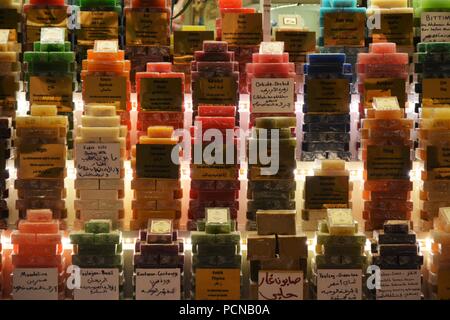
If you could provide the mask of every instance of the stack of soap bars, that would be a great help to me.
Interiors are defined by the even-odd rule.
[[[413,21],[414,9],[408,6],[408,0],[371,0],[370,5],[367,9],[367,17],[369,20],[374,19],[379,19],[380,27],[368,30],[372,43],[380,43],[391,42],[396,44],[400,52],[412,53],[414,47],[413,42],[414,28]]]
[[[351,209],[328,209],[327,215],[327,219],[319,223],[318,230],[316,236],[316,254],[312,262],[312,288],[313,293],[317,291],[313,288],[317,286],[317,272],[321,269],[352,269],[365,270],[367,263],[367,256],[364,249],[365,249],[366,236],[362,233],[358,233],[358,224],[353,218]]]
[[[413,128],[413,120],[405,119],[404,110],[399,107],[397,97],[374,98],[374,107],[368,114],[368,118],[362,121],[361,135],[362,159],[364,163],[364,186],[363,197],[364,201],[363,216],[366,231],[378,229],[382,229],[385,220],[410,220],[413,207],[413,202],[409,200],[412,189],[412,181],[410,181],[410,172],[412,168],[411,151],[412,147],[411,132]]]
[[[65,292],[65,278],[66,262],[63,254],[62,235],[59,230],[60,228],[58,220],[52,220],[52,212],[49,210],[29,210],[27,213],[27,219],[19,221],[18,230],[11,232],[11,242],[13,246],[12,258],[13,274],[15,269],[24,268],[42,268],[57,269],[58,279],[58,298],[63,300]]]
[[[241,237],[240,232],[235,229],[236,224],[230,217],[229,208],[208,208],[206,211],[206,219],[199,223],[197,231],[191,231],[192,255],[192,288],[191,297],[195,297],[196,275],[198,269],[241,269],[241,262],[242,258],[240,245]]]
[[[230,134],[234,137],[236,109],[234,106],[199,106],[198,111],[198,115],[195,119],[193,128],[191,127],[192,142],[191,149],[192,159],[190,167],[191,183],[190,197],[188,215],[188,230],[197,230],[196,222],[205,218],[205,208],[214,207],[224,207],[229,208],[231,217],[234,222],[237,218],[239,207],[239,203],[238,199],[240,187],[239,174],[240,165],[237,160],[238,158],[238,147],[239,140],[234,138],[230,141],[234,143],[231,146],[226,136]],[[211,144],[219,142],[215,141],[211,142],[203,137],[206,131],[212,129],[220,131],[223,146],[219,145],[215,147],[215,156],[211,159],[208,152],[203,152],[211,148]],[[219,156],[218,162],[214,161]],[[227,162],[232,159],[232,163]]]
[[[316,231],[318,226],[318,222],[326,218],[327,214],[327,209],[336,208],[351,208],[351,197],[353,184],[349,180],[349,171],[345,169],[345,161],[341,160],[322,160],[319,169],[314,169],[314,175],[305,177],[305,182],[303,194],[304,196],[304,203],[302,213],[302,231]]]
[[[17,93],[20,87],[19,80],[20,82],[20,75],[21,67],[19,58],[20,46],[17,42],[17,36],[15,30],[0,29],[0,36],[4,37],[7,39],[5,43],[0,43],[0,116],[15,118],[17,106]]]
[[[76,217],[78,221],[78,228],[82,227],[82,223],[94,219],[107,219],[111,221],[114,228],[118,227],[124,217],[124,205],[123,201],[125,190],[124,181],[125,171],[124,167],[126,127],[119,124],[120,119],[116,114],[114,106],[87,105],[85,109],[87,114],[81,117],[81,122],[75,142],[75,167],[77,171],[77,177],[75,181],[76,196],[75,205]],[[96,157],[105,160],[99,151],[99,146],[111,148],[111,154],[107,154],[108,158],[120,160],[118,172],[114,171],[108,172],[103,161],[91,161]],[[89,150],[98,152],[90,154]],[[77,156],[77,152],[82,153]]]
[[[303,135],[302,152],[301,157],[303,161],[312,161],[318,159],[337,159],[350,160],[352,156],[350,149],[350,129],[351,125],[350,116],[350,106],[351,98],[350,91],[352,75],[351,74],[351,65],[346,62],[346,54],[312,54],[308,56],[308,62],[305,66],[305,76],[304,103],[303,110],[304,114],[303,125]]]
[[[117,50],[117,42],[113,41],[97,41],[94,49],[88,49],[87,60],[83,60],[83,70],[81,74],[83,98],[85,104],[95,103],[102,104],[112,104],[116,105],[117,114],[120,115],[122,125],[126,125],[131,130],[130,112],[131,108],[130,95],[131,86],[130,79],[130,60],[124,60],[124,50]],[[130,147],[130,135],[128,131],[127,138],[127,151]]]
[[[122,235],[119,230],[114,230],[110,220],[94,219],[85,223],[83,231],[77,231],[70,233],[70,241],[73,246],[72,264],[81,268],[110,268],[119,270],[119,290],[122,291],[124,281],[123,272],[123,264]]]
[[[387,220],[383,226],[383,230],[374,231],[374,241],[372,244],[372,264],[377,266],[384,270],[420,270],[424,260],[422,255],[420,252],[420,246],[417,241],[415,232],[410,229],[410,221],[406,220]]]
[[[29,0],[28,3],[23,5],[24,23],[24,32],[23,37],[24,51],[29,51],[33,50],[33,44],[41,39],[40,34],[42,29],[40,28],[51,27],[65,28],[65,40],[69,39],[69,17],[71,13],[71,10],[69,6],[65,4],[65,0]]]
[[[161,62],[170,60],[170,41],[169,39],[170,9],[167,5],[166,0],[130,0],[124,8],[125,50],[127,59],[131,61],[131,79],[134,84],[134,76],[136,72],[145,72],[147,62]]]
[[[138,112],[137,125],[138,137],[146,133],[146,129],[151,126],[171,126],[175,129],[180,129],[184,127],[184,84],[185,77],[184,73],[178,72],[172,72],[172,63],[147,63],[147,72],[140,72],[136,73],[136,81],[137,103]]]
[[[252,129],[252,135],[248,141],[248,159],[255,159],[256,161],[249,161],[248,169],[247,210],[247,230],[256,230],[256,212],[259,210],[296,210],[295,197],[296,185],[294,171],[296,168],[296,140],[293,136],[292,132],[296,124],[296,118],[290,117],[268,117],[256,119],[256,127]],[[267,160],[260,157],[263,155],[271,155],[272,159],[267,165]],[[274,137],[279,136],[278,140]],[[275,149],[278,144],[278,150]]]
[[[296,98],[295,89],[295,80],[296,76],[294,63],[289,63],[289,54],[282,51],[268,49],[262,52],[253,54],[252,63],[248,63],[246,69],[246,74],[248,87],[248,91],[250,95],[250,126],[253,126],[256,118],[263,117],[278,116],[295,117],[295,102]],[[262,42],[260,49],[270,46],[271,43]],[[283,47],[283,42],[275,42],[281,44]]]
[[[194,54],[194,60],[191,64],[191,85],[193,109],[195,114],[199,105],[228,105],[237,106],[239,99],[239,67],[238,63],[234,61],[235,53],[228,50],[228,43],[219,41],[204,41],[203,46],[203,51],[196,51]]]
[[[307,240],[305,235],[296,233],[296,210],[259,210],[257,213],[257,234],[249,234],[247,240],[247,258],[250,262],[250,285],[251,299],[258,299],[257,292],[259,281],[259,273],[262,271],[281,270],[286,271],[301,271],[306,279],[308,251]]]
[[[358,53],[365,52],[366,22],[366,7],[357,7],[357,0],[324,0],[321,2],[320,15],[320,35],[319,40],[320,52],[325,53],[342,53],[346,54],[348,63],[355,65]]]
[[[440,209],[439,216],[435,219],[434,228],[431,232],[432,243],[431,246],[431,252],[428,257],[427,261],[428,279],[428,286],[430,289],[431,297],[434,299],[446,300],[450,299],[450,292],[449,288],[450,282],[450,207],[444,207]]]
[[[433,228],[433,219],[438,216],[439,208],[450,206],[450,182],[449,178],[450,166],[448,162],[449,157],[448,153],[450,141],[450,105],[435,108],[429,107],[423,107],[419,124],[418,136],[419,138],[419,147],[416,151],[417,158],[423,161],[423,170],[421,173],[423,184],[420,193],[421,206],[420,204],[421,229],[425,232]]]
[[[393,96],[397,97],[401,109],[407,108],[408,93],[409,87],[409,59],[407,53],[398,53],[396,43],[374,43],[369,45],[369,53],[359,53],[356,68],[358,76],[358,91],[360,95],[360,103],[359,108],[360,118],[364,118],[366,110],[372,108],[373,101],[373,97]]]
[[[9,178],[10,176],[8,166],[8,160],[12,157],[11,146],[12,148],[11,141],[12,131],[10,118],[0,118],[0,229],[6,229],[8,226],[8,222],[9,212],[7,200],[9,196]]]
[[[73,92],[75,88],[75,56],[70,47],[70,42],[67,41],[62,43],[34,42],[34,51],[24,52],[24,79],[26,82],[26,95],[30,105],[56,105],[58,110],[58,115],[64,115],[68,117],[69,127],[67,138],[68,149],[73,150],[73,111],[74,107],[73,100]]]
[[[173,161],[179,161],[178,157],[172,160],[173,151],[180,139],[173,137],[173,127],[149,127],[147,131],[147,136],[141,136],[137,145],[132,148],[132,158],[131,165],[134,173],[131,187],[134,191],[134,199],[132,203],[133,214],[133,218],[130,223],[130,229],[135,230],[146,228],[150,219],[169,219],[174,221],[174,227],[178,230],[181,216],[181,201],[183,194],[180,182],[180,164]]]
[[[139,239],[135,242],[134,267],[135,271],[138,269],[180,269],[180,274],[183,275],[184,259],[184,243],[183,239],[178,237],[178,232],[172,228],[172,220],[162,219],[152,219],[148,221],[148,227],[141,229],[139,235]]]
[[[248,7],[244,8],[241,0],[219,0],[218,4],[220,12],[220,18],[216,18],[216,39],[228,42],[230,50],[234,52],[236,61],[238,62],[238,71],[240,72],[239,87],[240,93],[247,93],[246,64],[252,62],[252,54],[259,52],[259,45],[262,40],[262,26],[260,30],[256,30],[257,26],[255,21],[249,22],[245,18],[253,16],[257,19],[260,14],[256,12],[256,8]],[[226,19],[230,19],[231,23],[224,27],[222,22]],[[239,19],[243,19],[243,22],[239,22]]]
[[[17,170],[17,177],[15,181],[18,197],[16,204],[20,219],[26,219],[27,209],[51,209],[54,219],[67,219],[67,211],[65,203],[66,192],[64,181],[66,174],[66,138],[68,126],[67,117],[58,115],[56,106],[38,106],[31,106],[31,115],[16,117],[16,136],[14,142],[16,149],[15,163]]]

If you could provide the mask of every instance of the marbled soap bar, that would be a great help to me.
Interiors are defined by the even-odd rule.
[[[15,118],[17,105],[17,92],[20,86],[19,82],[20,78],[21,65],[19,59],[19,54],[21,50],[21,46],[17,42],[17,33],[15,29],[3,29],[0,26],[0,38],[2,39],[0,42],[0,116]],[[12,11],[17,13],[16,8],[11,8]],[[2,11],[0,7],[0,15]],[[8,12],[9,10],[4,9]]]
[[[116,114],[116,108],[112,105],[87,105],[79,127],[74,149],[74,163],[76,171],[75,187],[76,191],[76,198],[74,203],[76,214],[76,228],[81,228],[84,222],[93,219],[107,219],[111,221],[114,228],[118,227],[124,216],[124,206],[123,201],[125,188],[124,183],[125,170],[124,166],[125,152],[125,137],[127,133],[127,127],[119,125],[120,116]]]

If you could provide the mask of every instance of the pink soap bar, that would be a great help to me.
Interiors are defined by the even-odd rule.
[[[146,68],[147,68],[147,72],[154,72],[167,73],[172,71],[172,64],[167,62],[161,62],[157,63],[147,63]]]
[[[195,119],[196,122],[201,122],[203,130],[204,129],[209,129],[213,128],[220,129],[232,129],[235,127],[236,119],[233,117],[207,117],[197,116]]]
[[[203,105],[198,107],[198,114],[199,116],[212,117],[235,117],[236,113],[236,107],[234,106],[209,106]]]
[[[21,220],[18,225],[18,229],[20,232],[29,233],[57,233],[59,230],[59,224],[56,220],[51,222],[30,222],[25,220]]]
[[[289,55],[288,53],[278,54],[269,54],[253,53],[252,56],[252,62],[255,63],[288,63],[289,61]]]
[[[27,221],[32,222],[51,222],[52,220],[52,211],[47,209],[37,209],[35,210],[28,210],[27,213]]]
[[[276,73],[277,74],[287,74],[290,72],[295,72],[295,65],[292,63],[250,63],[252,64],[247,64],[247,73],[252,73],[257,76],[265,75],[266,74],[268,75]]]
[[[395,53],[396,51],[396,43],[392,43],[386,42],[388,43],[371,43],[369,46],[369,52],[381,54],[391,53]]]
[[[18,230],[14,230],[11,234],[11,243],[14,245],[20,245],[25,244],[23,245],[32,244],[36,244],[36,234],[34,233],[27,233],[19,232]]]
[[[243,1],[241,0],[219,0],[218,2],[219,8],[241,8],[243,4]]]
[[[203,44],[203,51],[206,52],[227,52],[228,50],[228,43],[224,41],[204,41]]]

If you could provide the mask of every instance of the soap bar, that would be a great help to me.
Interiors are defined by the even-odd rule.
[[[355,232],[355,224],[352,213],[351,209],[327,209],[327,222],[329,233],[332,235],[353,235]]]
[[[287,235],[291,235],[296,233],[296,212],[291,210],[258,210],[256,215],[256,219],[258,228],[258,235],[267,235],[274,234]]]

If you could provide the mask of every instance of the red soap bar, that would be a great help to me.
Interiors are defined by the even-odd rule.
[[[23,245],[32,244],[36,244],[36,234],[34,233],[29,233],[19,232],[18,230],[14,230],[11,234],[11,243],[14,245],[20,245],[25,244]]]
[[[243,5],[243,1],[241,0],[219,0],[218,3],[218,5],[220,9],[227,8],[241,8]]]
[[[164,8],[167,6],[166,1],[167,0],[131,0],[131,6],[134,8],[150,7],[157,8]]]
[[[408,180],[372,180],[370,181],[365,181],[364,184],[364,190],[372,191],[387,192],[399,192],[412,191],[413,185],[412,181]]]
[[[252,58],[252,62],[255,63],[289,63],[289,55],[288,53],[276,54],[269,54],[253,53]]]
[[[21,220],[18,225],[18,229],[20,232],[29,233],[57,233],[59,230],[59,224],[56,220],[51,222],[30,222],[25,220]]]
[[[411,218],[411,211],[400,212],[398,211],[373,210],[364,210],[363,213],[363,219],[366,220],[410,220]]]
[[[147,63],[146,68],[147,68],[147,72],[154,72],[167,73],[172,71],[172,64],[167,62],[161,62],[157,63],[153,62],[151,63]]]
[[[58,244],[58,245],[62,243],[62,236],[59,232],[57,233],[44,233],[36,234],[36,243],[42,245]]]
[[[234,106],[215,106],[199,105],[198,108],[198,115],[204,117],[202,116],[209,117],[235,117],[236,113],[236,107]]]
[[[368,201],[364,202],[364,210],[382,210],[390,212],[391,211],[401,211],[401,212],[414,210],[413,209],[413,203],[410,201],[400,201],[385,199],[378,201]]]
[[[57,267],[62,269],[63,263],[63,258],[61,255],[47,256],[25,256],[14,254],[12,254],[12,264],[16,267],[22,268],[33,267],[40,267],[44,268],[49,267]]]
[[[12,251],[16,254],[19,254],[25,256],[31,256],[35,255],[44,256],[53,256],[62,252],[62,246],[54,245],[27,245],[21,244],[23,245],[14,245],[14,251]]]
[[[32,222],[51,222],[52,220],[52,211],[50,210],[42,209],[44,210],[36,209],[34,210],[28,210],[27,213],[27,221]]]
[[[206,117],[198,116],[195,118],[195,122],[201,122],[203,130],[204,129],[234,129],[236,121],[237,120],[233,117]]]

